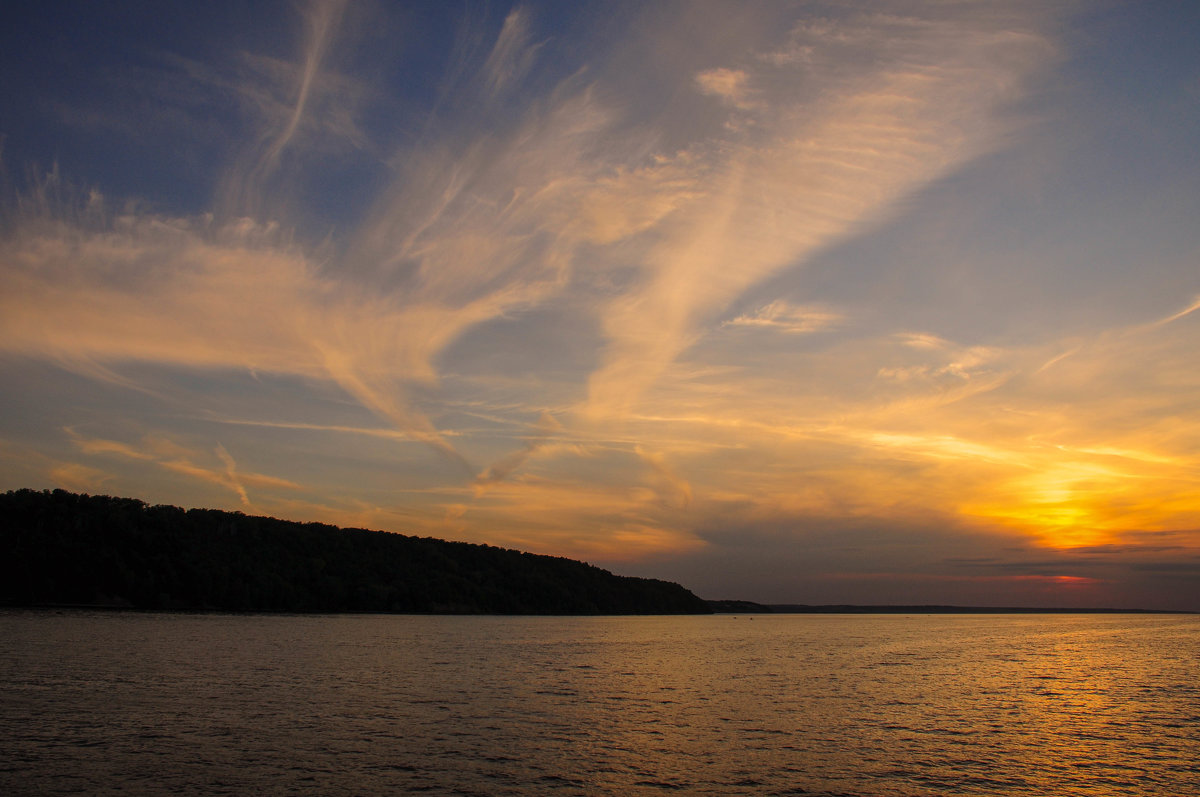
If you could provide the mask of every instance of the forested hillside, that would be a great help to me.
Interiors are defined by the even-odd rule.
[[[19,490],[0,495],[0,603],[11,605],[87,605],[158,609],[188,609],[240,611],[544,614],[670,614],[711,612],[706,603],[676,583],[620,576],[578,561],[480,545],[244,515],[240,513],[150,505],[136,499],[80,495],[62,491]]]

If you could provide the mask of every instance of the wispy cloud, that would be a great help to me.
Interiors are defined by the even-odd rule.
[[[723,326],[768,329],[793,334],[803,334],[820,331],[836,324],[844,318],[841,314],[819,306],[797,306],[782,300],[776,300],[750,313],[743,314],[723,323]]]
[[[379,428],[338,425],[265,420],[249,420],[206,416],[206,420],[210,420],[217,423],[239,426],[246,426],[301,431],[324,432],[374,437],[401,442],[409,442],[412,438],[406,434],[393,428]]]
[[[279,169],[283,155],[292,143],[302,125],[312,113],[313,98],[319,87],[321,66],[344,10],[344,0],[311,0],[302,10],[307,35],[299,67],[281,87],[286,94],[281,98],[265,95],[259,104],[264,112],[262,120],[263,127],[254,146],[247,150],[240,161],[226,176],[221,207],[222,215],[261,217],[265,210],[264,201],[269,182]]]
[[[67,490],[85,493],[95,493],[102,489],[104,484],[111,479],[111,475],[103,470],[79,463],[61,463],[53,466],[49,469],[49,475],[52,483]]]
[[[992,146],[1003,127],[996,113],[1052,50],[1045,40],[1001,26],[988,17],[950,21],[866,14],[826,23],[821,31],[799,25],[785,44],[764,48],[735,72],[705,72],[699,80],[703,91],[734,91],[747,80],[763,86],[764,110],[749,133],[739,124],[722,138],[696,143],[675,158],[680,168],[694,177],[690,200],[673,214],[640,259],[643,274],[636,284],[602,310],[608,343],[602,366],[591,375],[588,414],[619,417],[728,304],[755,284],[880,218],[895,201]],[[816,102],[805,92],[814,81],[823,88]],[[830,50],[840,51],[835,66],[822,67]]]
[[[530,69],[537,47],[531,44],[528,18],[529,12],[519,7],[509,12],[483,69],[488,93],[494,97],[506,91],[521,79]]]
[[[303,253],[287,244],[271,226],[263,227],[245,220],[224,227],[206,220],[145,216],[120,216],[96,227],[78,227],[49,217],[30,224],[0,245],[10,269],[6,276],[11,289],[0,300],[5,351],[54,359],[83,372],[102,376],[104,364],[143,361],[197,368],[242,369],[331,380],[398,429],[457,460],[461,458],[423,415],[404,400],[403,383],[433,381],[431,357],[460,331],[489,313],[478,306],[455,309],[419,304],[391,305],[324,278]]]
[[[700,72],[696,76],[696,82],[701,92],[718,97],[725,102],[741,108],[748,108],[748,75],[746,71],[740,69],[716,68]]]
[[[236,462],[224,447],[218,443],[215,452],[224,466],[224,483],[232,488],[238,495],[244,505],[249,506],[250,500],[245,488],[238,476]]]
[[[269,489],[302,490],[302,486],[288,480],[254,472],[240,472],[236,462],[224,446],[218,443],[210,454],[192,449],[160,436],[147,436],[137,444],[132,444],[88,436],[69,428],[64,430],[72,442],[82,453],[93,456],[109,456],[150,462],[165,470],[204,482],[218,485],[233,492],[244,507],[254,506],[246,486]],[[89,478],[94,486],[106,480],[103,471],[84,464],[70,463],[53,468],[51,476],[72,487]],[[204,464],[204,460],[211,460],[214,456],[219,465]]]
[[[503,457],[478,475],[475,480],[476,494],[482,493],[488,486],[507,478],[537,452],[546,447],[563,427],[553,416],[543,413],[533,433],[526,438],[525,444],[522,448]]]
[[[1195,312],[1200,309],[1200,296],[1196,296],[1188,306],[1181,310],[1163,318],[1156,322],[1156,325],[1163,325],[1172,323],[1181,319]]]

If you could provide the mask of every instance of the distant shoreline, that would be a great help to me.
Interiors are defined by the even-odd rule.
[[[713,615],[796,614],[825,615],[1026,615],[1048,614],[1073,615],[1198,615],[1200,611],[1155,609],[1029,607],[991,607],[936,605],[837,605],[749,604],[742,601],[709,601]],[[465,616],[558,617],[634,616],[672,616],[659,613],[582,614],[574,613],[513,613],[418,611],[350,610],[303,611],[254,609],[229,609],[205,607],[150,608],[116,603],[39,603],[33,604],[0,602],[0,610],[73,611],[200,614],[270,615],[289,616],[322,615]],[[737,608],[722,608],[731,603],[737,604]]]
[[[1004,607],[937,605],[862,605],[846,604],[824,605],[788,604],[761,604],[749,601],[729,600],[709,600],[708,604],[716,614],[1170,614],[1193,615],[1197,611],[1160,609],[1077,607],[1073,608],[1053,607]]]

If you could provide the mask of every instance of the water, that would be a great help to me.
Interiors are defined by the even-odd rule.
[[[4,794],[382,794],[390,793],[477,794],[1076,795],[1200,795],[1200,617],[1112,615],[532,618],[392,616],[261,616],[9,611],[0,613],[0,787]]]

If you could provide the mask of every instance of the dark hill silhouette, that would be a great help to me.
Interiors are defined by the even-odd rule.
[[[244,515],[236,512],[148,505],[140,500],[52,491],[19,490],[0,495],[0,603],[22,606],[67,605],[225,611],[510,614],[710,614],[707,603],[677,584],[657,580],[619,576],[579,561],[488,546]]]

